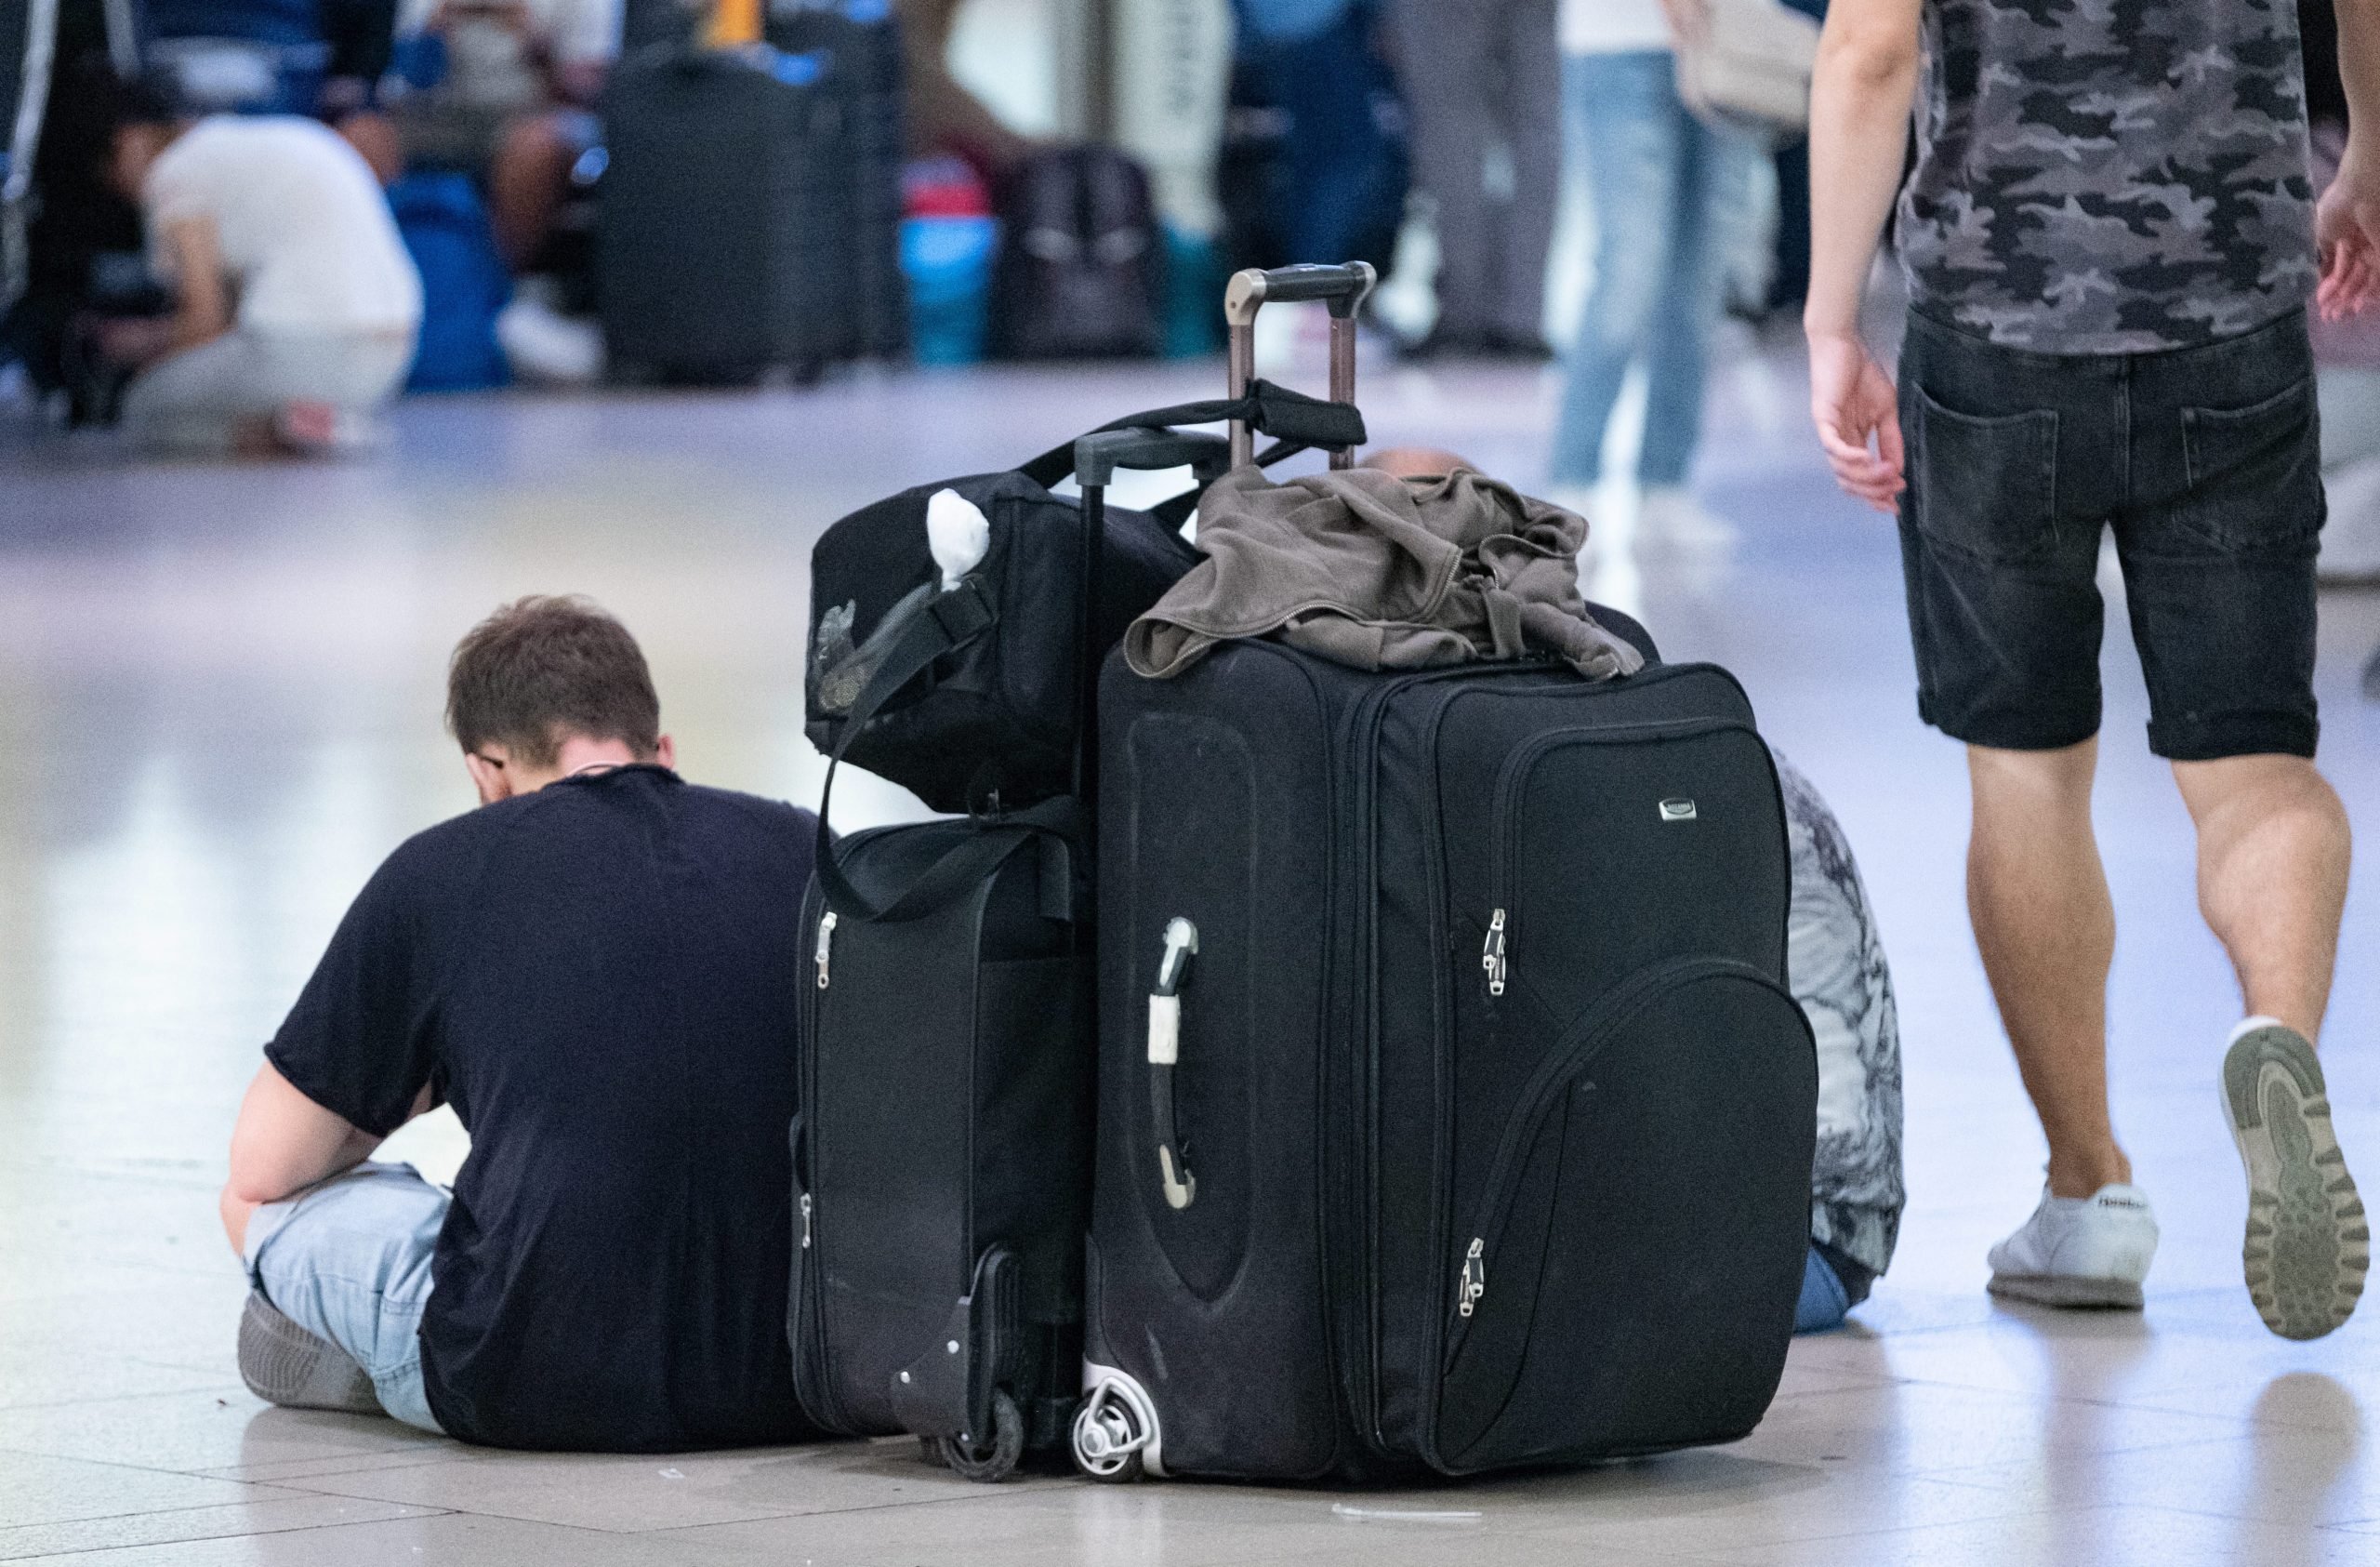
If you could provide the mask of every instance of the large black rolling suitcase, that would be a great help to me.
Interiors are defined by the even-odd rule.
[[[859,351],[850,225],[851,85],[828,60],[754,45],[733,49],[656,46],[624,59],[605,94],[608,154],[596,247],[597,300],[609,353],[616,365],[675,381],[729,384],[752,380],[773,367],[788,367],[804,379]]]
[[[1100,694],[1100,1123],[1078,1460],[1095,1477],[1380,1478],[1577,1461],[1737,1439],[1759,1421],[1780,1379],[1805,1253],[1817,1075],[1809,1028],[1784,986],[1790,861],[1777,776],[1739,685],[1716,667],[1668,664],[1598,684],[1550,665],[1475,665],[1401,675],[1357,672],[1268,641],[1226,644],[1174,680],[1145,681],[1111,657]],[[1235,379],[1255,303],[1235,280]],[[1342,318],[1337,398],[1352,393],[1352,320]]]

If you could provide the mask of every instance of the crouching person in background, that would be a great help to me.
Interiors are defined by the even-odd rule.
[[[372,170],[349,144],[316,121],[288,116],[179,118],[155,91],[103,77],[97,110],[110,179],[141,208],[154,263],[176,301],[170,317],[108,323],[99,339],[104,355],[139,369],[125,392],[124,418],[135,439],[153,448],[200,454],[322,454],[370,445],[376,412],[401,389],[414,355],[422,306],[421,286]]]
[[[242,1371],[255,1392],[275,1403],[374,1412],[475,1442],[547,1449],[657,1451],[779,1441],[811,1434],[796,1409],[785,1325],[793,1229],[787,1130],[793,1117],[800,891],[809,878],[815,819],[792,806],[681,782],[641,650],[620,623],[582,600],[531,598],[500,609],[464,639],[451,661],[448,719],[483,806],[406,841],[365,885],[278,1034],[269,1045],[234,1130],[221,1216],[253,1286],[239,1341]],[[450,1196],[405,1166],[364,1162],[395,1128],[442,1101],[453,1104],[472,1142]]]

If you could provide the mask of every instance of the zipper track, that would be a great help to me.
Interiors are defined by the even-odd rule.
[[[1497,824],[1491,883],[1493,909],[1505,913],[1503,953],[1507,983],[1514,951],[1514,937],[1518,923],[1514,883],[1521,831],[1521,797],[1535,764],[1550,751],[1571,745],[1619,745],[1650,743],[1733,731],[1742,732],[1759,742],[1758,731],[1739,719],[1705,717],[1670,720],[1650,720],[1598,726],[1578,725],[1540,733],[1512,752],[1500,772],[1490,819]]]
[[[1349,1162],[1360,1172],[1345,1199],[1353,1210],[1348,1228],[1360,1258],[1364,1286],[1349,1354],[1350,1399],[1362,1438],[1375,1455],[1389,1452],[1381,1428],[1379,1397],[1381,1352],[1378,1176],[1378,964],[1376,909],[1378,736],[1390,698],[1445,671],[1404,677],[1365,694],[1350,716],[1345,775],[1356,780],[1349,819],[1357,843],[1352,884],[1360,889],[1352,912],[1350,971],[1358,979],[1356,1006],[1346,1010],[1355,1019],[1354,1036],[1342,1042],[1351,1069],[1360,1064],[1362,1096],[1351,1096]],[[1325,1268],[1326,1293],[1333,1270]]]
[[[811,1383],[818,1407],[810,1412],[823,1424],[843,1430],[849,1420],[833,1380],[825,1320],[824,1259],[826,1225],[814,1177],[816,1150],[823,1134],[817,1096],[819,1034],[825,992],[806,967],[799,972],[802,1034],[797,1049],[800,1108],[804,1128],[804,1151],[812,1169],[794,1171],[801,1190],[811,1201],[809,1255],[802,1268],[801,1340],[796,1354],[816,1366]],[[814,951],[817,928],[826,914],[822,895],[813,901],[805,896],[802,925],[806,939],[797,950]]]
[[[1555,1093],[1624,1025],[1632,1021],[1650,1003],[1687,985],[1719,977],[1749,982],[1792,1002],[1790,993],[1754,967],[1731,959],[1681,957],[1639,969],[1573,1026],[1530,1078],[1506,1123],[1486,1182],[1472,1233],[1483,1239],[1501,1235],[1526,1151],[1540,1129]],[[1439,1348],[1435,1359],[1441,1379],[1469,1335],[1451,1308],[1439,1314]],[[1429,1418],[1435,1443],[1435,1401]]]

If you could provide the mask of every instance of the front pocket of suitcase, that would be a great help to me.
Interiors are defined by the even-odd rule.
[[[1663,964],[1638,976],[1554,1059],[1503,1131],[1487,1195],[1474,1215],[1459,1215],[1445,1264],[1449,1301],[1433,1446],[1443,1467],[1457,1472],[1729,1441],[1756,1424],[1780,1377],[1806,1244],[1817,1072],[1807,1023],[1790,995],[1753,969],[1705,959]]]

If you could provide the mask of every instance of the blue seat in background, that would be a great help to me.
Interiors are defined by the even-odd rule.
[[[390,188],[389,196],[401,233],[422,278],[424,304],[419,347],[406,385],[409,392],[483,391],[509,383],[509,367],[496,333],[496,319],[511,298],[510,277],[496,247],[485,206],[471,178],[454,171],[409,174]]]

